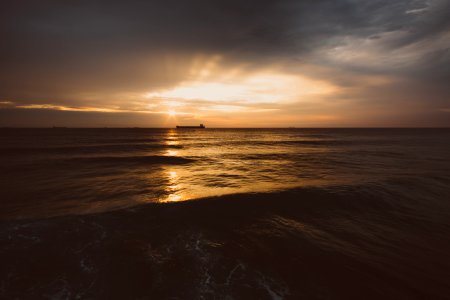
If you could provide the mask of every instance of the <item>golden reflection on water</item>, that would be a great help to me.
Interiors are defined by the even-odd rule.
[[[181,185],[179,182],[179,177],[178,172],[173,170],[169,169],[166,173],[167,178],[169,182],[169,183],[165,189],[168,195],[160,202],[175,202],[180,201],[187,200],[185,196],[181,193]]]
[[[174,202],[183,201],[182,196],[175,194],[170,194],[166,200],[163,202]]]
[[[176,150],[165,150],[167,151],[163,154],[166,156],[176,156],[178,155],[178,151]]]
[[[181,193],[181,185],[179,182],[179,173],[172,168],[168,168],[165,173],[168,181],[168,184],[165,189],[167,196],[160,202],[175,202],[180,201],[187,200]],[[168,131],[165,143],[167,145],[178,145],[179,143],[176,130],[172,129]],[[179,151],[170,149],[164,152],[164,156],[178,157]]]
[[[180,143],[178,141],[170,140],[166,141],[165,140],[165,144],[170,146],[174,145],[178,145]]]
[[[178,145],[179,143],[177,133],[174,129],[170,129],[167,133],[167,135],[165,139],[165,145],[169,146]],[[165,151],[164,155],[167,156],[176,156],[178,155],[178,151],[177,150],[169,149]]]
[[[315,176],[308,175],[308,165],[294,172],[292,171],[290,162],[283,159],[264,159],[264,155],[285,155],[302,153],[304,154],[322,152],[327,152],[327,149],[318,149],[306,146],[299,148],[281,146],[275,147],[266,147],[246,145],[237,147],[222,144],[218,146],[210,141],[211,135],[204,136],[195,132],[181,131],[174,129],[169,129],[164,139],[165,146],[178,145],[184,147],[180,148],[162,150],[162,155],[169,157],[182,157],[189,158],[193,156],[196,158],[203,157],[217,162],[215,166],[201,161],[195,164],[165,165],[162,170],[162,175],[165,180],[163,197],[159,198],[159,202],[176,202],[199,198],[237,193],[274,191],[303,186],[318,186],[332,183],[332,178],[321,176],[319,168],[315,167]],[[248,154],[255,155],[262,155],[260,160],[251,160],[240,159],[240,155]],[[222,138],[235,141],[240,138],[230,133]],[[264,136],[257,136],[256,139],[273,141]],[[304,172],[305,176],[300,179],[298,174]]]
[[[165,144],[170,146],[173,145],[178,145],[179,143],[177,135],[177,131],[176,133],[175,129],[171,129],[167,132],[166,141],[165,139]]]

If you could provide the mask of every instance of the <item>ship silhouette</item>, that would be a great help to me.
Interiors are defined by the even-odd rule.
[[[198,126],[180,126],[178,125],[175,127],[180,129],[187,128],[195,128],[199,129],[198,128],[202,129],[207,128],[203,125],[205,124],[201,124]]]

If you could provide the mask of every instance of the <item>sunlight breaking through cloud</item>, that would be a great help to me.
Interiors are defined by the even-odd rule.
[[[167,104],[173,103],[180,104],[180,101],[188,100],[223,101],[221,102],[239,101],[243,104],[268,103],[274,103],[287,102],[295,100],[301,100],[301,98],[309,95],[326,94],[333,91],[333,87],[327,83],[316,80],[309,79],[305,77],[275,73],[264,72],[253,74],[247,76],[225,77],[221,79],[213,81],[207,81],[197,80],[185,82],[173,88],[154,92],[147,93],[145,97],[152,100],[164,99],[169,100]]]

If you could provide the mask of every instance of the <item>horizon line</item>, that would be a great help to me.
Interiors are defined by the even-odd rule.
[[[194,128],[190,129],[450,129],[450,126],[432,126],[428,127],[388,126],[384,127],[376,126],[362,126],[356,127],[352,126],[316,127],[313,126],[309,127],[305,127],[290,126],[286,127],[216,127]],[[122,127],[106,126],[86,127],[54,126],[51,127],[47,126],[43,127],[39,126],[34,127],[20,126],[0,126],[0,129],[178,129],[175,127],[148,127],[132,126]]]

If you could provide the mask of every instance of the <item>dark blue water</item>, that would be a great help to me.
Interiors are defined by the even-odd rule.
[[[156,129],[0,129],[0,216],[2,220],[0,227],[0,296],[5,298],[102,299],[357,299],[445,299],[450,293],[450,129],[215,129],[193,130]]]

